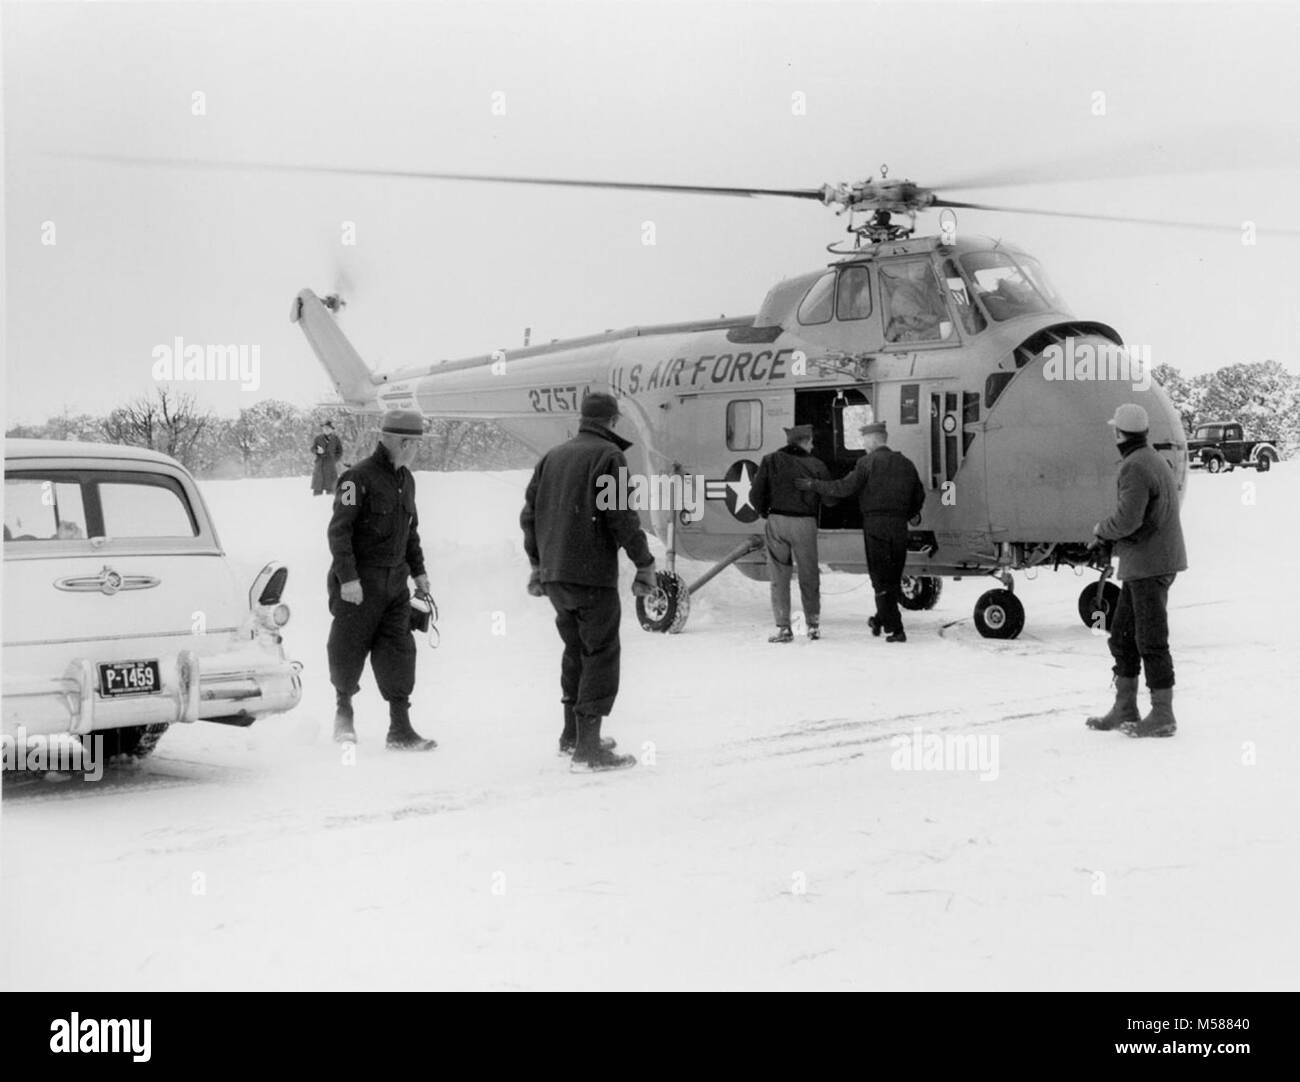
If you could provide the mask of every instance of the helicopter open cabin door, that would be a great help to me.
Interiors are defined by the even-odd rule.
[[[787,391],[754,391],[679,395],[672,401],[667,443],[688,480],[703,475],[704,515],[693,521],[680,521],[685,550],[691,549],[687,534],[742,535],[764,533],[764,524],[750,500],[750,489],[763,456],[786,444],[784,428],[794,424],[793,395]]]

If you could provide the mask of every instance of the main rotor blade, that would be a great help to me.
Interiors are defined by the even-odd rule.
[[[1241,233],[1241,226],[1216,223],[1147,218],[1134,216],[1114,215],[1001,206],[936,198],[930,206],[937,208],[967,209],[993,212],[1117,222],[1220,232]],[[1266,235],[1273,233],[1292,236],[1300,236],[1300,229],[1259,227],[1258,232]]]
[[[1013,168],[1009,166],[947,179],[946,183],[929,185],[930,189],[947,191],[1015,187],[1089,181],[1121,180],[1172,175],[1193,175],[1224,171],[1262,170],[1300,166],[1300,132],[1279,128],[1267,131],[1239,127],[1210,128],[1197,132],[1180,132],[1143,141],[1129,141],[1105,147],[1078,151],[1062,157],[1040,158]]]
[[[748,197],[759,196],[783,197],[823,201],[823,189],[780,189],[624,182],[580,179],[508,176],[492,174],[470,174],[404,170],[254,162],[224,162],[211,160],[137,157],[114,155],[64,155],[81,159],[134,165],[244,172],[282,172],[361,177],[476,182],[631,191],[660,192]]]

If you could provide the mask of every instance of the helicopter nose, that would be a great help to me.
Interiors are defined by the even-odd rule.
[[[1150,423],[1148,441],[1175,470],[1180,496],[1185,486],[1187,465],[1186,443],[1181,420],[1164,391],[1150,377],[1149,368],[1092,368],[1090,378],[1064,378],[1090,375],[1084,367],[1061,365],[1061,354],[1047,347],[1023,366],[989,411],[985,429],[985,462],[990,525],[996,540],[1020,542],[1087,542],[1092,536],[1094,524],[1114,512],[1119,454],[1110,421],[1119,405],[1132,402],[1145,407]],[[1090,356],[1084,347],[1093,346],[1093,355],[1112,353],[1115,345],[1099,335],[1076,336],[1059,349],[1073,350],[1073,356]]]

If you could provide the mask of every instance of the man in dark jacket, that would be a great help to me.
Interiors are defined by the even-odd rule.
[[[414,410],[388,410],[383,419],[376,451],[344,473],[337,486],[328,537],[333,562],[327,578],[329,608],[333,618],[327,646],[331,680],[338,698],[333,738],[340,743],[356,742],[352,701],[368,653],[378,689],[389,705],[390,721],[386,747],[395,750],[428,750],[437,746],[435,740],[422,738],[411,726],[409,711],[415,677],[416,649],[411,627],[409,576],[421,592],[428,593],[429,583],[419,538],[414,479],[409,470],[424,436],[422,416]]]
[[[925,491],[914,466],[906,456],[887,447],[887,427],[882,421],[861,427],[866,452],[847,476],[837,481],[797,480],[795,486],[815,492],[824,497],[841,498],[858,495],[863,519],[864,544],[869,573],[875,594],[877,612],[868,622],[874,636],[885,632],[888,642],[906,642],[898,601],[907,553],[909,520],[919,513],[924,505]]]
[[[1118,560],[1117,575],[1124,585],[1111,622],[1109,645],[1114,661],[1116,700],[1107,715],[1087,718],[1088,727],[1103,730],[1119,729],[1134,737],[1173,737],[1177,725],[1172,709],[1174,670],[1168,644],[1167,597],[1176,575],[1188,567],[1174,474],[1169,465],[1148,444],[1149,417],[1143,407],[1130,403],[1119,406],[1111,422],[1122,458],[1117,481],[1118,499],[1115,513],[1095,527],[1092,549],[1111,542]],[[1144,669],[1153,710],[1142,718],[1137,705],[1138,675]]]
[[[312,446],[314,461],[312,479],[312,492],[316,495],[334,491],[337,483],[339,463],[343,452],[342,442],[334,432],[332,422],[327,420],[323,423],[321,433],[314,438]]]
[[[628,468],[623,452],[632,445],[612,431],[620,416],[616,398],[606,393],[590,393],[583,398],[578,435],[542,456],[529,483],[521,519],[525,550],[532,564],[529,594],[549,597],[556,614],[556,625],[565,647],[560,671],[564,722],[559,751],[572,754],[573,769],[606,770],[634,766],[636,757],[613,753],[614,741],[601,738],[602,719],[610,714],[619,688],[620,668],[618,550],[624,549],[637,568],[633,591],[640,596],[656,589],[654,561],[636,511],[610,507],[596,497]]]
[[[752,485],[749,502],[766,521],[765,535],[772,608],[777,630],[768,642],[787,643],[793,640],[791,625],[791,584],[792,566],[797,569],[803,611],[809,640],[819,639],[820,575],[818,560],[818,520],[820,500],[816,493],[797,489],[794,484],[799,477],[830,481],[829,471],[824,463],[812,454],[813,430],[811,425],[798,425],[785,429],[788,445],[763,457]]]

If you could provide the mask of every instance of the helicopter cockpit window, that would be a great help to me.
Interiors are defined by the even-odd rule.
[[[937,279],[928,261],[913,260],[888,263],[880,266],[881,289],[885,323],[885,341],[890,342],[938,342],[952,337],[953,329]]]
[[[868,268],[864,266],[853,266],[841,270],[838,280],[836,310],[837,318],[842,321],[862,319],[872,315],[872,301],[870,289],[870,278]]]
[[[756,450],[762,447],[763,440],[762,423],[762,403],[757,400],[739,400],[727,403],[726,418],[726,440],[728,449],[737,451]]]
[[[972,335],[983,331],[987,325],[985,318],[973,301],[969,287],[953,260],[946,260],[943,267],[945,282],[949,297],[965,332]]]
[[[806,325],[826,323],[831,319],[835,292],[835,275],[832,271],[823,276],[810,288],[798,310],[798,319],[800,323]]]
[[[1037,261],[1025,256],[1012,257],[1005,252],[989,251],[966,254],[961,259],[961,264],[974,283],[976,294],[993,320],[1001,321],[1021,315],[1039,313],[1063,308],[1061,301]]]

